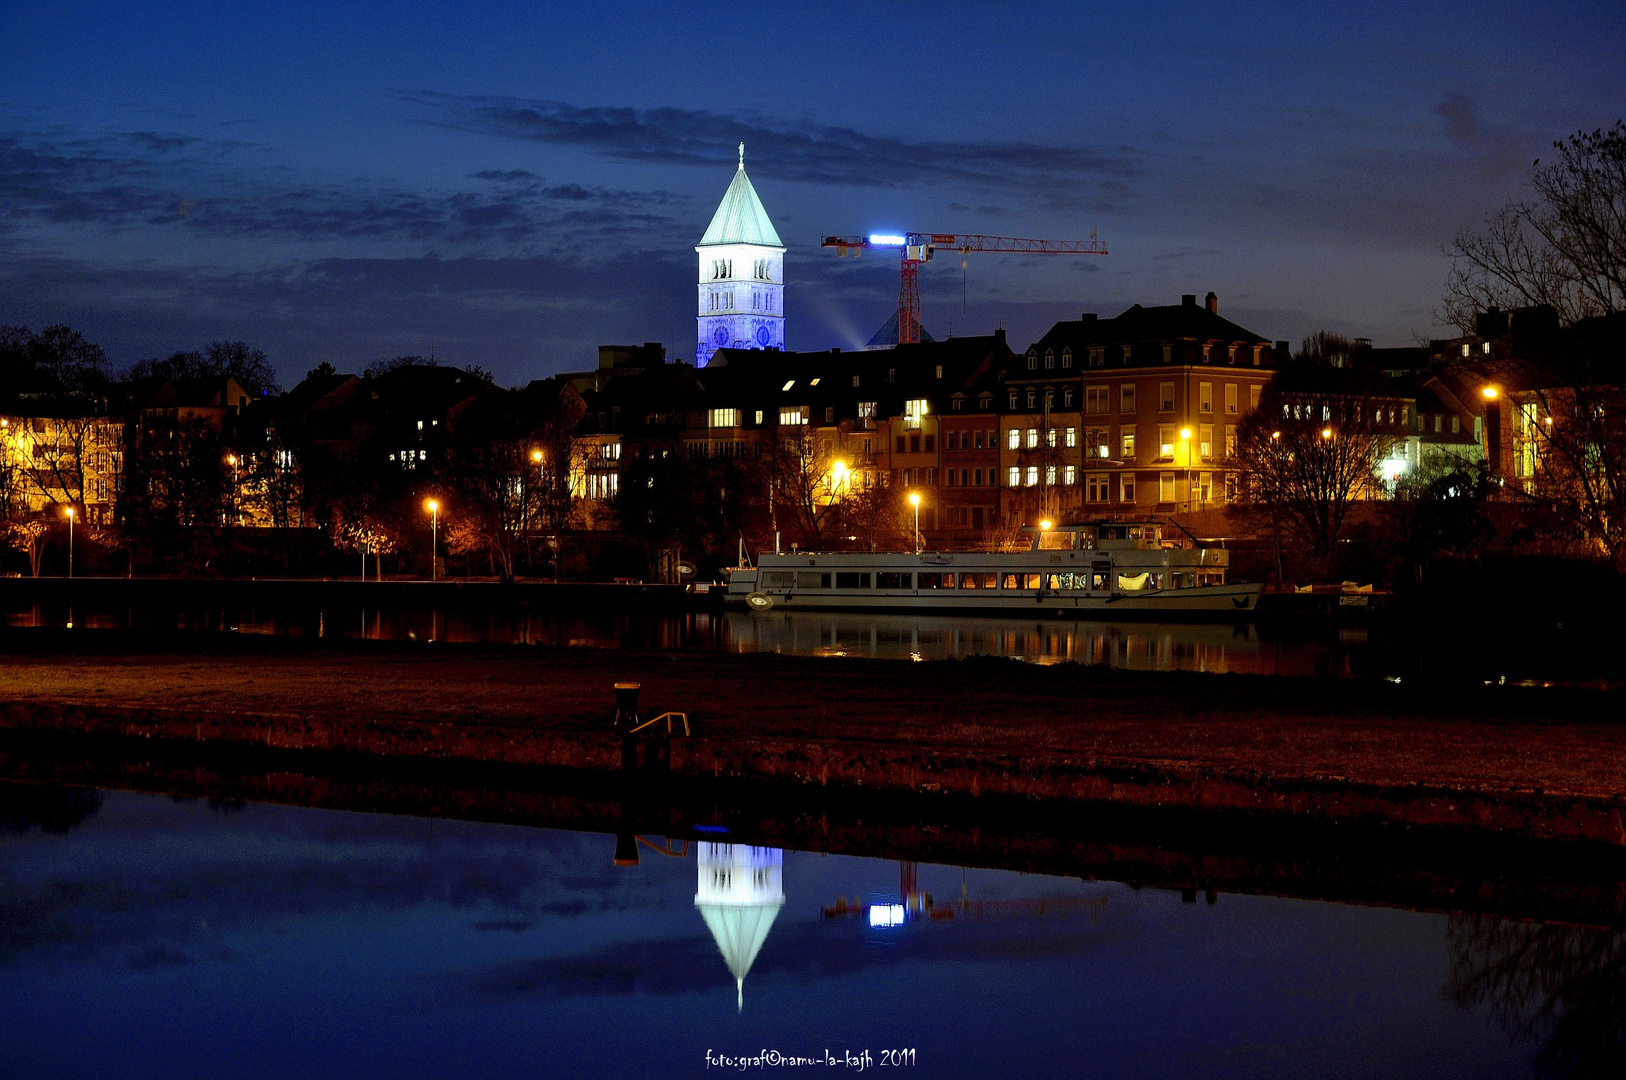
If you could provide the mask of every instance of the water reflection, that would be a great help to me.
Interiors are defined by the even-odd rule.
[[[35,828],[49,834],[65,834],[78,827],[100,810],[105,800],[103,793],[97,790],[67,787],[51,784],[22,784],[0,783],[0,833],[23,834]]]
[[[1446,926],[1451,955],[1451,975],[1445,991],[1461,1008],[1487,1007],[1510,1038],[1539,1044],[1535,1066],[1541,1075],[1585,1080],[1626,1076],[1626,934],[1614,929],[1517,922],[1482,916],[1454,916]]]
[[[736,982],[738,1011],[743,1012],[743,983],[785,901],[782,876],[783,852],[779,849],[706,842],[699,845],[697,860],[698,886],[694,902]]]
[[[286,637],[533,645],[552,648],[722,652],[928,660],[987,655],[1040,663],[1074,662],[1133,670],[1392,678],[1431,677],[1620,686],[1618,658],[1621,642],[1603,635],[1575,632],[1465,634],[1422,625],[1312,627],[1257,624],[1112,622],[977,616],[804,611],[636,613],[542,610],[521,602],[478,607],[430,608],[403,603],[380,607],[105,607],[34,602],[13,605],[4,613],[8,627],[247,634]]]
[[[918,1046],[923,1075],[1029,1075],[1139,1075],[1294,1076],[1335,1061],[1343,1075],[1503,1076],[1527,1074],[1526,1053],[1496,1032],[1501,996],[1540,1002],[1557,995],[1568,1014],[1611,1016],[1619,996],[1587,1005],[1607,989],[1619,946],[1579,937],[1514,947],[1500,929],[1409,911],[1229,894],[1217,905],[1183,902],[1178,892],[1063,877],[643,837],[625,845],[606,835],[251,804],[221,814],[204,802],[113,792],[70,832],[0,833],[0,1039],[7,1075],[140,1077],[426,1075],[534,1076],[679,1075],[702,1070],[707,1049],[821,1052],[823,1048]],[[1522,974],[1528,954],[1569,956],[1582,975]],[[1484,968],[1517,973],[1473,981],[1458,1001],[1439,993],[1450,978]],[[1600,1018],[1569,1044],[1598,1045],[1612,1029]],[[742,1010],[745,981],[753,985],[753,1010]]]

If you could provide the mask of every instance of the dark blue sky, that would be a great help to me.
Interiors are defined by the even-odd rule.
[[[1398,345],[1429,335],[1447,266],[1440,245],[1513,193],[1552,139],[1626,117],[1626,7],[1613,3],[1349,5],[921,4],[720,5],[378,4],[76,4],[57,1],[0,7],[0,322],[81,326],[121,363],[230,336],[265,347],[288,383],[322,359],[346,369],[409,351],[490,367],[506,382],[591,363],[596,343],[662,339],[680,357],[694,349],[694,245],[730,178],[737,141],[746,141],[748,169],[787,246],[787,340],[799,350],[862,344],[896,304],[894,259],[839,260],[816,246],[821,233],[916,229],[1077,239],[1096,227],[1113,252],[1106,259],[972,256],[962,308],[959,258],[932,263],[923,274],[923,321],[935,334],[986,332],[1002,322],[1020,347],[1057,319],[1216,290],[1224,314],[1273,339],[1323,327]]]

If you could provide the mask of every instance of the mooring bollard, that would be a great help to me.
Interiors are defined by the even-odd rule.
[[[614,725],[619,726],[624,724],[630,727],[637,724],[637,712],[639,695],[641,684],[636,682],[619,682],[614,684],[614,691],[616,706]]]

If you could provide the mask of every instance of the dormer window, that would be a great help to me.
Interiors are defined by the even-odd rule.
[[[1055,365],[1054,356],[1053,352],[1047,350],[1044,358],[1045,362],[1045,368],[1048,370],[1054,369]]]
[[[1037,370],[1038,364],[1038,358],[1036,353],[1030,352],[1027,356],[1027,366],[1029,370]]]
[[[1072,355],[1070,349],[1063,351],[1061,365],[1063,369],[1070,369],[1072,365]]]

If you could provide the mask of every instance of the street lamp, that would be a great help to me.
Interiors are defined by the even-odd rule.
[[[231,466],[233,472],[232,495],[232,508],[234,517],[238,518],[238,524],[240,524],[240,516],[238,512],[238,470],[239,458],[234,454],[228,454],[225,459],[226,463]]]
[[[433,498],[425,501],[425,508],[432,514],[432,556],[431,561],[432,581],[438,580],[438,560],[437,556],[438,544],[438,516],[439,502]]]
[[[1193,502],[1192,491],[1192,480],[1191,455],[1189,442],[1192,436],[1192,430],[1188,427],[1181,427],[1179,434],[1180,438],[1184,444],[1184,453],[1187,463],[1186,471],[1187,489],[1187,509],[1190,510]]]
[[[73,576],[74,534],[75,512],[74,507],[66,507],[65,514],[69,523],[70,541],[69,548],[68,571],[67,577],[71,580]]]
[[[1040,521],[1039,525],[1042,531],[1047,531],[1051,528],[1053,523],[1050,520],[1046,519]]]
[[[1499,390],[1493,386],[1485,386],[1481,392],[1483,397],[1488,400],[1495,400],[1499,395]]]
[[[1331,440],[1333,433],[1331,427],[1325,427],[1321,433],[1321,437],[1325,440]]]
[[[914,516],[915,522],[914,526],[916,545],[916,555],[920,554],[922,547],[919,525],[919,509],[921,500],[919,494],[915,492],[911,492],[908,497],[908,500],[914,508]]]

